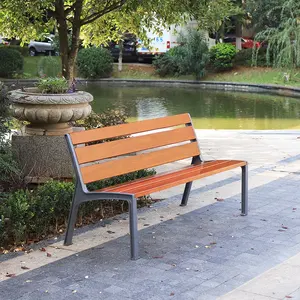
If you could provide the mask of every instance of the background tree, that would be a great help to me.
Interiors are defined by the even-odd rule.
[[[208,0],[204,3],[201,1],[195,1],[194,3],[190,3],[189,10],[192,17],[197,21],[199,28],[204,29],[214,34],[217,42],[219,41],[219,38],[224,38],[224,27],[225,23],[229,21],[231,16],[240,16],[244,14],[244,10],[231,0]]]
[[[258,32],[267,29],[267,28],[278,27],[280,23],[282,8],[285,0],[246,0],[246,9],[250,16],[255,30]]]
[[[268,43],[267,53],[267,59],[268,61],[272,60],[275,67],[283,67],[288,69],[289,77],[292,76],[293,72],[295,68],[300,66],[300,2],[297,0],[286,0],[283,4],[281,9],[279,21],[279,25],[275,27],[271,27],[264,30],[257,34],[257,39],[264,40]]]
[[[62,73],[67,79],[72,80],[74,76],[74,70],[76,58],[80,44],[80,33],[82,28],[111,12],[118,9],[123,6],[126,2],[131,4],[134,8],[138,0],[53,0],[32,0],[28,1],[20,0],[2,0],[0,6],[0,32],[9,37],[18,36],[25,42],[38,37],[43,33],[52,31],[56,28],[59,36],[60,52],[62,63]],[[71,33],[71,41],[69,47],[68,38]]]

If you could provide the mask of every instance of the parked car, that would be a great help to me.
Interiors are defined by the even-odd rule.
[[[51,36],[48,36],[36,41],[30,41],[29,46],[28,44],[29,51],[29,55],[31,56],[35,56],[41,53],[45,54],[49,54],[56,55],[53,44],[53,40]]]
[[[241,40],[242,48],[245,49],[253,48],[255,43],[255,47],[258,48],[262,45],[258,42],[254,42],[254,40],[250,39],[242,38]],[[225,43],[230,43],[234,45],[236,45],[236,37],[225,37],[223,41]]]
[[[123,42],[123,61],[128,61],[132,62],[137,61],[137,57],[136,40],[134,37],[127,37],[129,38],[125,38]],[[114,42],[110,42],[107,48],[111,53],[115,61],[117,61],[119,57],[119,44]]]
[[[10,44],[8,40],[9,39],[4,38],[0,36],[0,45],[9,45]]]

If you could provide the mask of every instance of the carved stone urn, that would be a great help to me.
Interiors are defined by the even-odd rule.
[[[93,102],[93,97],[89,92],[79,91],[73,93],[55,94],[43,94],[38,92],[36,88],[25,88],[16,90],[10,92],[8,96],[12,103],[13,115],[16,119],[29,122],[30,124],[25,126],[25,133],[28,135],[37,135],[60,136],[73,131],[70,122],[86,118],[91,112],[91,107],[90,102]]]

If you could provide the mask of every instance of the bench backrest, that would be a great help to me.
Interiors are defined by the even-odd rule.
[[[192,157],[196,157],[200,155],[200,151],[189,113],[180,115],[171,116],[155,119],[135,122],[85,131],[71,133],[67,138],[72,147],[73,156],[76,156],[77,166],[80,170],[80,177],[84,184],[85,184],[147,168],[150,168],[180,160]],[[101,141],[125,136],[130,136],[127,138],[95,144],[91,144],[91,142]],[[133,135],[131,134],[144,133],[141,135]],[[141,153],[139,151],[152,150]],[[124,156],[133,153],[136,155]],[[162,131],[158,129],[168,129]],[[79,147],[75,146],[82,145]]]

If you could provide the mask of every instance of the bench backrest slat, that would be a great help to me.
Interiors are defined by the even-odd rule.
[[[156,148],[196,139],[193,127],[189,125],[188,127],[178,128],[171,130],[138,136],[133,137],[125,139],[119,140],[98,144],[83,147],[79,147],[75,149],[76,154],[79,164],[87,163],[118,156]]]
[[[187,158],[195,156],[200,154],[199,148],[197,142],[191,142],[183,145],[171,147],[164,149],[155,151],[148,153],[144,153],[139,155],[122,158],[88,166],[81,167],[81,173],[83,181],[85,184],[99,180],[116,176],[147,168],[150,168],[165,164]]]
[[[106,127],[97,129],[89,130],[82,132],[74,132],[70,134],[73,145],[83,144],[85,143],[102,140],[109,139],[117,137],[131,135],[131,134],[140,133],[153,130],[161,129],[191,123],[191,119],[189,114],[183,114],[179,115],[171,116],[149,120],[140,121],[136,122]]]

